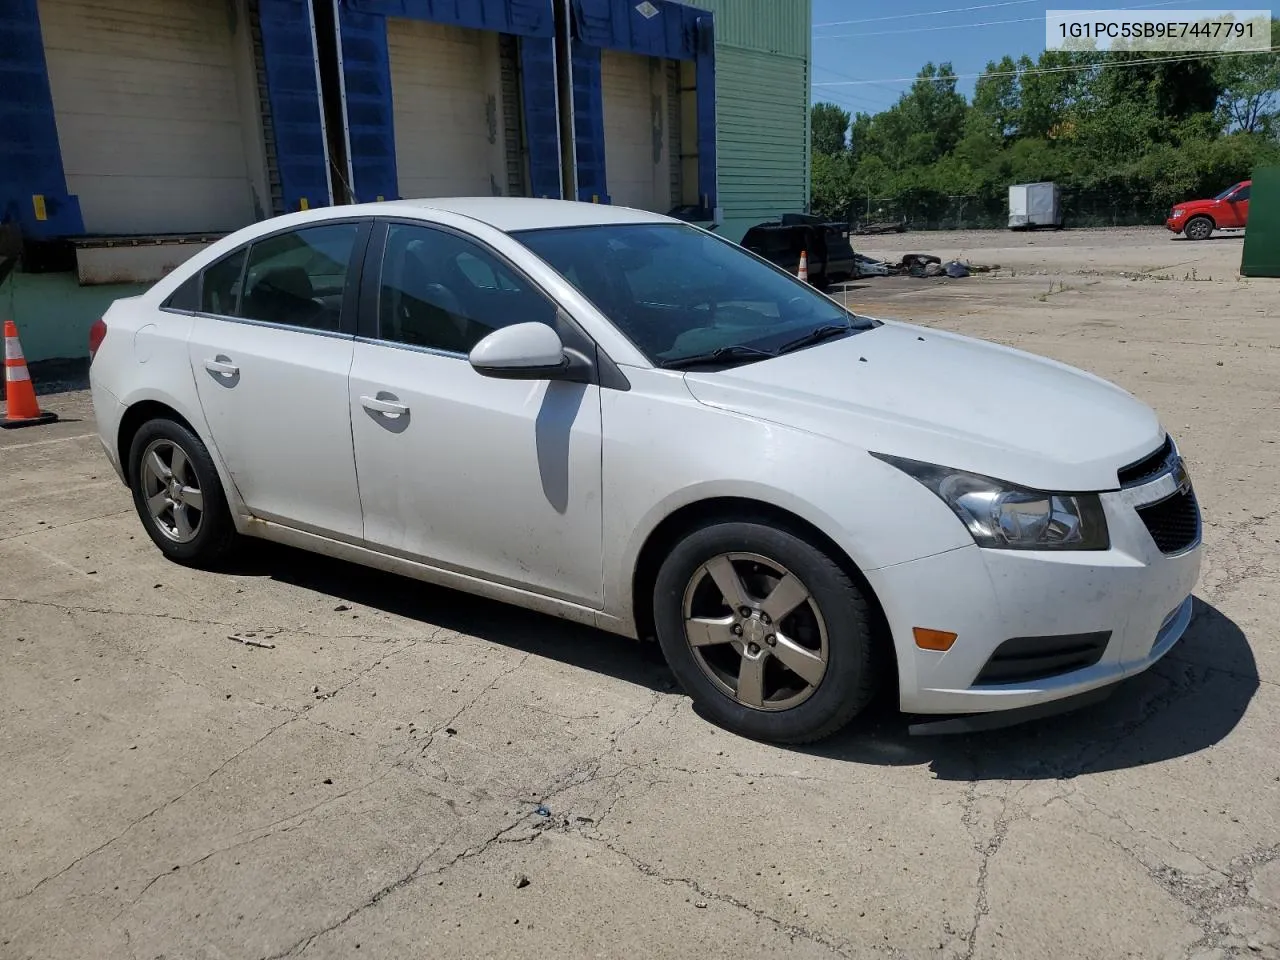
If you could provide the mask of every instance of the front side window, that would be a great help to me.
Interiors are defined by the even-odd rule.
[[[448,352],[467,353],[483,338],[494,330],[517,323],[533,321],[554,325],[557,314],[553,303],[481,245],[447,231],[424,226],[392,223],[388,228],[380,285],[379,326],[381,339]]]
[[[1251,186],[1244,186],[1231,197],[1232,202],[1241,202],[1249,200],[1250,194]]]
[[[341,323],[342,309],[353,248],[361,227],[356,222],[315,226],[268,237],[253,244],[250,249],[238,317],[324,331],[339,331]]]
[[[675,365],[720,351],[716,358],[744,362],[810,344],[828,333],[859,332],[876,323],[853,315],[806,284],[748,254],[743,248],[687,225],[658,223],[539,229],[513,235],[571,282],[655,364]]]

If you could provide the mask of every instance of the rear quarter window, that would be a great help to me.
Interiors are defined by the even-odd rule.
[[[200,309],[202,312],[225,316],[235,316],[237,308],[246,249],[242,248],[205,269],[201,285]]]
[[[200,309],[200,299],[199,295],[200,283],[200,274],[197,273],[186,280],[176,289],[162,305],[163,308],[180,311],[194,312]]]

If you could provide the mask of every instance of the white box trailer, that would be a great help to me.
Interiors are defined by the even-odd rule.
[[[1047,227],[1062,228],[1062,217],[1059,185],[1050,182],[1016,185],[1009,187],[1009,216],[1008,225],[1010,229],[1031,229],[1037,227]]]

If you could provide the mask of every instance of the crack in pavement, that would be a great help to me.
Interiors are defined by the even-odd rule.
[[[1009,828],[1014,821],[1026,816],[1025,810],[1019,817],[1009,816],[1014,800],[1007,795],[1001,799],[1001,809],[994,821],[990,834],[981,842],[974,841],[974,849],[980,857],[975,885],[975,898],[973,920],[970,930],[963,936],[966,947],[965,960],[973,960],[977,949],[977,938],[980,927],[990,912],[988,893],[988,883],[991,866],[1007,836]],[[972,832],[978,827],[977,812],[978,792],[977,767],[976,758],[971,756],[975,769],[975,777],[969,781],[965,794],[961,823]],[[1013,785],[1010,781],[1004,781],[1006,787]]]
[[[1135,826],[1121,814],[1103,809],[1072,784],[1067,791],[1051,800],[1061,802],[1084,819],[1092,812],[1123,826],[1135,835],[1164,843],[1203,866],[1207,876],[1218,877],[1218,881],[1204,879],[1163,862],[1157,853],[1153,862],[1141,852],[1118,838],[1080,824],[1078,829],[1118,850],[1143,870],[1155,884],[1176,902],[1191,910],[1194,918],[1191,922],[1200,929],[1202,935],[1185,949],[1184,956],[1189,958],[1204,950],[1220,946],[1232,933],[1215,919],[1226,910],[1244,905],[1264,915],[1268,912],[1251,899],[1248,889],[1249,877],[1260,867],[1280,858],[1280,844],[1263,845],[1233,859],[1224,867],[1218,867],[1167,838]],[[1081,802],[1084,809],[1076,805],[1073,800]]]
[[[534,654],[525,653],[515,664],[500,672],[469,700],[465,703],[450,717],[433,728],[418,746],[418,756],[425,756],[439,734],[452,727],[462,716],[502,682],[523,667]]]
[[[576,831],[578,835],[591,842],[597,843],[622,858],[642,875],[668,886],[680,885],[688,888],[705,900],[727,904],[745,912],[770,925],[776,930],[794,939],[801,939],[826,949],[836,956],[850,958],[854,956],[849,945],[827,933],[781,919],[734,896],[711,890],[694,878],[667,875],[600,834]],[[882,952],[886,952],[885,948],[877,948]]]
[[[45,525],[29,530],[0,537],[0,544],[20,537],[36,535],[49,531],[61,529],[95,521],[134,513],[134,509],[125,509],[110,513],[83,518],[54,525]]]
[[[380,888],[338,920],[295,941],[290,947],[264,960],[279,960],[302,955],[320,938],[338,929],[363,912],[424,876],[439,876],[460,862],[479,856],[496,844],[529,842],[553,827],[550,820],[534,820],[528,833],[512,837],[512,832],[529,823],[531,814],[527,810],[510,819],[483,841],[464,850],[435,870],[425,871],[426,864],[444,847],[445,842],[436,845],[407,873]],[[552,799],[568,790],[601,780],[616,779],[638,765],[628,764],[609,774],[601,774],[599,767],[616,749],[621,740],[653,714],[662,701],[662,695],[655,693],[647,709],[620,726],[607,737],[605,747],[597,757],[574,767],[554,780],[548,787],[535,793],[544,800]],[[487,683],[447,720],[438,725],[421,745],[419,755],[425,753],[438,734],[448,728],[507,678],[523,667],[534,654],[525,654],[513,665],[502,671]],[[395,769],[400,763],[399,759],[388,769]],[[515,800],[518,805],[525,801]]]
[[[412,640],[416,642],[428,642],[446,645],[456,641],[439,639],[439,633],[450,632],[444,627],[437,627],[426,637],[399,637],[374,634],[354,634],[322,632],[298,627],[282,627],[242,626],[226,621],[146,611],[130,611],[80,605],[64,604],[51,601],[14,597],[0,597],[0,603],[11,603],[20,605],[50,608],[69,615],[78,614],[104,615],[162,620],[243,632],[273,633],[327,640],[351,640],[380,645],[406,642]]]
[[[1280,843],[1257,847],[1233,859],[1222,873],[1228,880],[1221,887],[1204,889],[1182,882],[1157,880],[1173,897],[1194,911],[1196,923],[1203,935],[1188,947],[1184,955],[1189,958],[1203,950],[1226,945],[1226,941],[1233,935],[1227,925],[1216,920],[1225,910],[1248,905],[1254,912],[1265,915],[1276,911],[1267,911],[1253,900],[1248,891],[1249,878],[1260,868],[1280,858]]]
[[[330,816],[312,817],[315,811],[361,792],[385,779],[392,772],[388,770],[378,776],[359,785],[288,816],[256,828],[252,831],[242,831],[236,841],[213,849],[194,859],[172,867],[155,875],[147,881],[139,892],[112,919],[117,920],[128,910],[138,904],[155,884],[181,870],[187,871],[215,857],[270,838],[284,835],[298,829],[307,824],[380,812],[382,808],[336,813]]]
[[[27,899],[46,884],[62,876],[80,864],[107,849],[128,834],[135,828],[186,797],[208,782],[229,765],[258,746],[281,729],[296,721],[298,717],[290,717],[273,726],[258,738],[218,764],[210,773],[181,792],[128,824],[118,833],[96,847],[78,856],[62,868],[38,881],[32,888],[6,902],[17,902]]]
[[[273,726],[252,742],[221,762],[203,778],[190,785],[180,793],[127,824],[121,831],[96,847],[77,857],[63,867],[40,880],[28,890],[5,901],[14,903],[27,899],[48,883],[62,876],[80,864],[107,849],[130,833],[133,829],[175,804],[180,802],[196,790],[208,783],[224,769],[260,745],[283,728],[293,723],[310,719],[306,715],[323,701],[318,700],[295,711],[285,707],[268,707],[268,709],[281,710],[289,714],[288,718]],[[390,659],[416,646],[419,641],[415,639],[405,642],[403,646],[380,657],[367,667],[326,695],[326,700],[340,693]]]
[[[364,901],[347,912],[342,918],[315,932],[302,937],[284,951],[263,958],[263,960],[283,960],[303,954],[318,939],[340,928],[364,911],[376,905],[381,901],[425,876],[439,876],[460,862],[481,855],[494,845],[505,842],[525,842],[533,837],[504,841],[503,837],[527,819],[527,815],[520,815],[478,844],[465,849],[435,870],[423,872],[426,865],[448,842],[442,841],[431,849],[408,873],[382,887]]]

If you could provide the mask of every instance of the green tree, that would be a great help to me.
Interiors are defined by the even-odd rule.
[[[836,156],[845,152],[848,148],[847,136],[851,122],[851,117],[849,112],[832,103],[822,102],[813,105],[811,109],[811,144],[814,155]]]
[[[919,225],[985,222],[994,225],[1005,222],[1009,185],[1046,180],[1061,184],[1068,213],[1077,222],[1158,222],[1173,202],[1212,194],[1247,176],[1261,163],[1280,163],[1280,52],[1178,59],[1136,50],[1102,52],[1085,48],[989,62],[969,104],[959,93],[949,64],[927,64],[893,106],[876,114],[833,115],[840,140],[819,158],[815,139],[814,210],[841,217],[851,201],[856,215],[875,218],[905,216]],[[1272,23],[1273,46],[1280,49],[1280,20]]]
[[[1221,124],[1228,132],[1254,133],[1280,135],[1280,19],[1275,19],[1271,26],[1271,52],[1225,57],[1215,62],[1216,78],[1221,88],[1217,114]]]
[[[901,98],[895,109],[900,109],[912,136],[927,135],[932,161],[952,151],[961,138],[968,106],[956,89],[958,81],[950,63],[944,63],[938,66],[928,62],[921,71],[907,94]]]
[[[856,164],[866,150],[871,129],[872,115],[864,112],[858,112],[853,118],[850,131],[850,151],[852,161]]]
[[[1003,142],[1016,135],[1020,100],[1017,75],[1017,63],[1007,54],[1000,62],[989,62],[982,76],[978,78],[967,125],[969,131]]]

